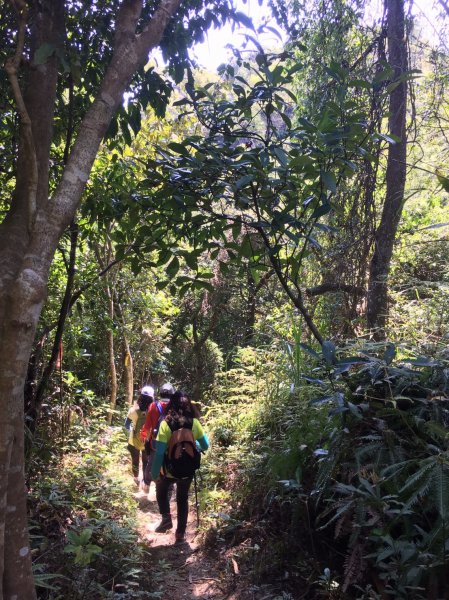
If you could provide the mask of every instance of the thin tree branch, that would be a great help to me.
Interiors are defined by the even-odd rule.
[[[36,153],[32,129],[32,123],[27,109],[25,103],[18,79],[18,75],[23,56],[28,12],[27,6],[25,0],[10,0],[16,14],[18,23],[17,38],[17,43],[14,55],[8,58],[5,63],[5,70],[8,76],[20,121],[21,132],[20,137],[24,147],[24,153],[29,162],[28,169],[28,176],[29,180],[27,192],[28,193],[27,204],[27,221],[28,231],[31,232],[36,212],[38,180],[38,170]]]
[[[316,296],[331,292],[336,292],[340,291],[344,292],[358,296],[365,296],[368,292],[363,288],[349,284],[337,283],[325,283],[320,285],[308,288],[307,287],[305,291],[308,296]]]
[[[448,3],[444,0],[438,0],[439,3],[442,7],[448,16],[449,16],[449,7]]]
[[[78,237],[78,227],[73,220],[70,226],[70,253],[67,272],[67,279],[64,297],[61,307],[51,354],[50,358],[38,385],[31,404],[27,411],[27,415],[30,420],[29,428],[33,432],[36,426],[36,421],[47,385],[56,363],[59,354],[61,342],[66,320],[70,309],[72,296],[72,291],[75,274],[76,253]]]

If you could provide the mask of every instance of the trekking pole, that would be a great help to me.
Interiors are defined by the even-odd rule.
[[[194,473],[194,480],[195,500],[196,507],[197,521],[197,527],[199,527],[200,520],[199,516],[199,512],[198,493],[197,487],[196,470]]]

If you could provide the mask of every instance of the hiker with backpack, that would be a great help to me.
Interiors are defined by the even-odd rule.
[[[188,397],[180,391],[176,391],[168,404],[166,417],[161,421],[156,440],[156,449],[153,461],[151,475],[156,482],[156,496],[162,519],[154,531],[161,533],[170,530],[173,526],[170,510],[169,491],[172,484],[176,482],[177,524],[175,538],[178,543],[184,541],[188,515],[188,492],[196,470],[200,464],[200,452],[197,447],[197,441],[201,450],[207,450],[209,446],[208,439],[196,415],[196,411]]]
[[[128,441],[128,449],[131,455],[132,467],[132,473],[135,484],[139,486],[139,463],[141,458],[142,468],[142,473],[144,473],[148,458],[143,441],[141,439],[140,432],[146,418],[148,408],[153,401],[154,397],[154,387],[146,385],[141,389],[139,399],[129,410],[125,422],[125,429],[129,432]]]
[[[155,400],[151,405],[147,413],[145,422],[140,432],[141,439],[144,443],[148,458],[143,475],[143,479],[142,490],[148,494],[150,484],[152,480],[151,475],[152,464],[155,452],[155,442],[161,421],[165,418],[166,413],[169,402],[174,393],[174,389],[171,383],[165,383],[160,387],[159,400]]]

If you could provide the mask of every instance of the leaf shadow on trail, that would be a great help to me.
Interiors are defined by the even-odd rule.
[[[148,499],[145,495],[145,497],[141,497],[137,498],[138,504],[138,509],[144,513],[156,513],[157,515],[158,510],[158,506],[156,500],[152,500]]]
[[[216,571],[215,565],[201,552],[201,545],[198,534],[194,505],[191,501],[185,542],[175,542],[176,516],[176,508],[175,494],[172,495],[170,504],[174,522],[171,530],[165,533],[158,533],[154,531],[161,517],[157,505],[155,490],[152,485],[149,494],[145,494],[140,490],[135,496],[138,513],[139,529],[141,540],[146,546],[150,556],[152,576],[155,586],[154,592],[160,600],[223,600],[227,597],[220,585],[220,576]]]

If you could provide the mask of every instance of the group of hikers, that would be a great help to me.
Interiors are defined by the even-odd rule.
[[[124,426],[129,430],[128,449],[131,455],[133,481],[147,494],[150,484],[154,480],[156,487],[156,497],[161,517],[161,521],[154,531],[161,533],[169,531],[173,526],[170,508],[170,500],[173,487],[176,483],[177,524],[175,535],[176,542],[184,542],[188,516],[188,493],[194,474],[200,463],[200,452],[208,449],[209,443],[199,420],[199,410],[184,391],[174,389],[169,382],[160,386],[158,398],[152,385],[146,385],[141,389],[138,401],[129,411]],[[142,482],[139,478],[140,462],[143,476]]]

